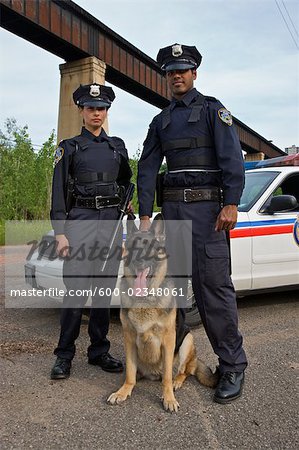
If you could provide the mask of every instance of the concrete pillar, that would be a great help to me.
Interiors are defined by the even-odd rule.
[[[247,153],[245,156],[245,161],[255,161],[264,160],[265,155],[264,154],[263,152],[257,152],[255,153]]]
[[[60,86],[60,95],[58,121],[57,141],[59,142],[63,139],[70,138],[80,133],[82,125],[82,119],[78,111],[78,107],[74,104],[72,96],[73,92],[78,88],[80,84],[90,84],[94,82],[101,84],[105,84],[105,78],[106,64],[95,57],[88,57],[79,60],[59,65],[61,77]],[[107,133],[108,131],[108,121],[106,120],[103,127]]]

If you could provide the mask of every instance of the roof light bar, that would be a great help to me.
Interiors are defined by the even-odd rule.
[[[298,154],[285,156],[274,158],[272,158],[258,162],[256,166],[256,168],[274,167],[283,166],[299,166],[299,153],[296,153]]]

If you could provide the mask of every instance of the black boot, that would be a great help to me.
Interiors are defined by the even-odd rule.
[[[242,393],[242,389],[244,381],[244,376],[245,378],[244,372],[224,372],[221,377],[215,392],[214,399],[215,402],[223,404],[228,403],[240,397]]]
[[[51,379],[64,379],[69,377],[70,375],[71,364],[71,360],[59,357],[57,357],[56,361],[51,371]]]
[[[123,370],[123,365],[121,361],[114,358],[108,353],[104,353],[104,354],[98,356],[92,359],[90,358],[88,359],[88,363],[92,365],[96,365],[101,367],[104,371],[111,372],[122,372]]]

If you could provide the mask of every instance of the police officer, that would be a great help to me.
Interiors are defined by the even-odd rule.
[[[165,74],[172,99],[169,106],[154,118],[150,125],[138,167],[138,194],[140,207],[141,229],[148,229],[153,206],[156,177],[165,156],[167,164],[167,173],[164,175],[162,213],[167,220],[192,220],[193,247],[192,256],[192,284],[195,297],[205,330],[215,353],[218,355],[220,378],[213,400],[219,403],[228,403],[241,395],[247,361],[242,345],[242,337],[238,330],[238,320],[235,291],[230,277],[229,247],[227,243],[228,232],[233,229],[237,221],[237,208],[244,185],[244,170],[242,153],[239,140],[234,126],[231,113],[215,98],[204,96],[193,87],[202,58],[196,47],[176,44],[160,49],[157,60]]]
[[[51,372],[51,379],[63,379],[70,375],[71,363],[75,353],[75,342],[79,334],[83,307],[88,297],[87,289],[92,288],[93,293],[88,330],[91,342],[88,351],[88,364],[96,365],[109,372],[122,372],[123,364],[109,354],[110,343],[108,339],[110,294],[115,285],[120,259],[109,260],[103,273],[104,277],[99,277],[101,255],[100,251],[109,241],[113,224],[119,215],[119,205],[123,194],[129,184],[132,173],[128,161],[128,155],[123,141],[117,137],[109,137],[102,127],[115,96],[112,88],[94,83],[90,85],[82,85],[73,93],[73,100],[78,107],[84,124],[80,135],[60,142],[55,154],[55,165],[53,181],[51,217],[57,243],[57,252],[64,258],[63,275],[66,288],[61,315],[61,331],[58,345],[54,352],[57,358]],[[118,233],[118,242],[121,249],[122,235]]]

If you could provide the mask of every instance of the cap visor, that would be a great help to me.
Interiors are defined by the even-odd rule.
[[[111,104],[102,100],[97,100],[95,101],[89,101],[83,102],[82,106],[97,107],[110,107],[111,105]]]
[[[167,64],[165,68],[164,69],[166,72],[174,70],[181,70],[192,69],[192,68],[196,69],[196,65],[191,63],[185,63],[173,62],[175,63],[171,63]]]

